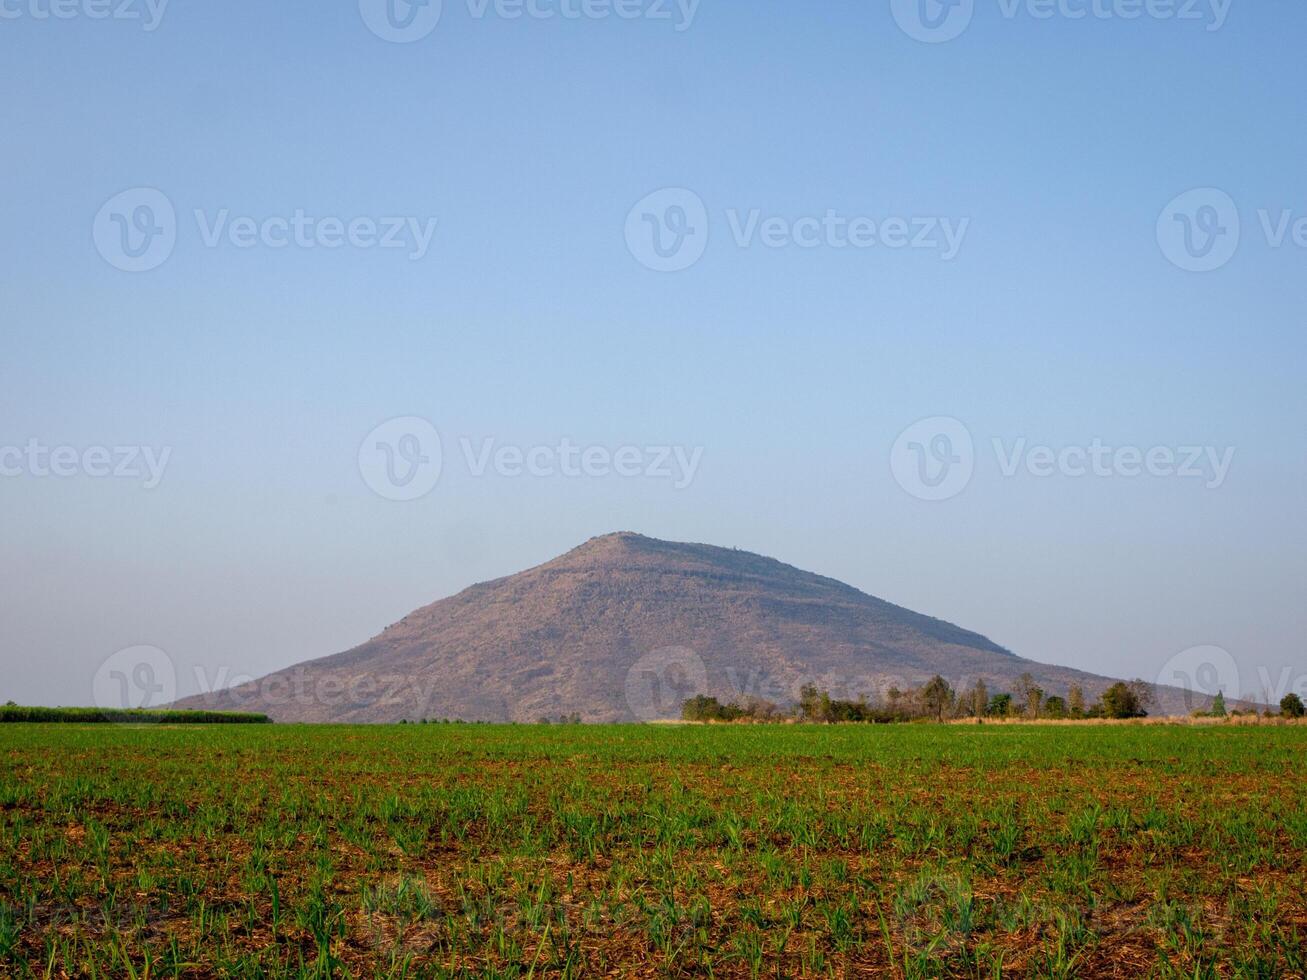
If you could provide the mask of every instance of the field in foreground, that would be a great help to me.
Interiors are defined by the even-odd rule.
[[[403,726],[379,728],[260,726],[176,727],[6,725],[0,736],[0,975],[21,977],[588,976],[1302,976],[1307,968],[1307,728],[1051,727],[777,727]]]

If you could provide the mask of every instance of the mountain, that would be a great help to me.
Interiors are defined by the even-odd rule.
[[[358,647],[278,672],[235,688],[185,699],[177,707],[258,710],[282,722],[387,722],[433,718],[527,722],[577,713],[587,723],[676,717],[684,697],[706,692],[725,700],[754,696],[784,704],[794,702],[801,684],[810,681],[842,698],[916,686],[938,672],[959,689],[982,677],[991,691],[1012,690],[1017,677],[1028,671],[1048,694],[1065,694],[1069,684],[1080,684],[1093,700],[1113,679],[1021,659],[981,635],[886,602],[835,580],[744,551],[616,533],[598,537],[537,568],[479,585],[417,610]],[[1184,692],[1161,688],[1161,709],[1184,711]]]

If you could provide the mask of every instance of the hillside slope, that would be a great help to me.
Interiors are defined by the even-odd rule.
[[[959,688],[983,676],[991,691],[1007,689],[1027,670],[1050,695],[1079,682],[1092,699],[1111,679],[1021,659],[975,632],[902,608],[835,581],[755,554],[706,545],[665,542],[626,532],[600,536],[539,567],[488,582],[419,609],[356,648],[294,667],[232,690],[185,699],[178,706],[262,711],[279,721],[385,722],[440,717],[496,721],[528,721],[574,713],[590,723],[674,717],[683,698],[702,691],[725,699],[753,696],[788,704],[808,680],[843,698],[916,685],[938,672]],[[1160,691],[1164,708],[1184,710],[1180,692]]]

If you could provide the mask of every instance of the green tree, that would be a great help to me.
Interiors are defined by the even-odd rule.
[[[812,684],[805,684],[800,691],[800,710],[803,720],[818,722],[828,722],[833,720],[833,716],[831,700],[828,692],[822,691]]]
[[[928,712],[936,717],[936,721],[942,721],[946,712],[953,706],[954,694],[950,686],[942,676],[936,674],[923,687],[920,693],[922,702]]]
[[[1042,688],[1035,684],[1033,676],[1029,673],[1023,673],[1019,680],[1018,691],[1023,709],[1030,718],[1037,719],[1040,713],[1040,708],[1043,698],[1044,692]]]
[[[1156,691],[1154,685],[1148,683],[1141,679],[1137,678],[1129,682],[1128,686],[1135,696],[1137,704],[1143,715],[1147,715],[1147,709],[1156,704]]]
[[[1044,704],[1044,713],[1046,717],[1058,719],[1067,717],[1068,711],[1066,702],[1061,696],[1049,696]]]
[[[1303,718],[1307,711],[1301,698],[1297,693],[1291,692],[1283,697],[1280,702],[1280,707],[1281,713],[1284,717],[1295,719]]]
[[[987,716],[1003,718],[1008,717],[1011,713],[1012,695],[1008,693],[1000,693],[994,695],[990,700],[986,710]]]
[[[1144,717],[1146,713],[1138,693],[1132,686],[1123,682],[1117,682],[1109,687],[1103,694],[1100,700],[1103,717],[1114,719],[1124,719]]]
[[[725,707],[716,698],[701,694],[684,701],[682,709],[682,719],[689,721],[705,721],[721,719]]]
[[[1227,710],[1224,697],[1223,692],[1218,690],[1218,694],[1214,698],[1212,703],[1211,714],[1217,717],[1225,717],[1227,714]]]
[[[889,709],[892,715],[898,715],[900,712],[900,703],[904,693],[896,686],[891,686],[886,693]]]
[[[1083,688],[1079,685],[1072,685],[1069,687],[1067,700],[1068,708],[1068,712],[1071,718],[1080,719],[1085,716],[1085,705]]]

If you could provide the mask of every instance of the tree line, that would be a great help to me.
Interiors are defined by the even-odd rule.
[[[917,688],[902,689],[892,685],[881,697],[840,700],[810,683],[801,688],[798,702],[787,709],[757,697],[722,704],[717,698],[702,694],[684,701],[681,718],[688,721],[823,722],[891,723],[924,720],[942,721],[961,719],[1130,719],[1147,717],[1148,709],[1157,704],[1153,687],[1142,680],[1119,681],[1110,685],[1090,704],[1081,685],[1070,685],[1065,696],[1048,695],[1029,673],[1021,675],[1012,691],[991,692],[982,678],[962,690],[956,690],[939,674]],[[1297,720],[1307,715],[1307,710],[1298,694],[1290,693],[1280,701],[1280,717]],[[1193,711],[1195,717],[1224,717],[1242,712],[1227,710],[1223,692],[1218,692],[1209,710]]]
[[[723,704],[716,698],[704,694],[684,701],[681,718],[691,721],[778,721],[887,723],[923,720],[942,721],[967,718],[1026,719],[1125,719],[1145,717],[1155,701],[1152,687],[1142,680],[1114,682],[1090,704],[1081,685],[1070,685],[1066,695],[1048,695],[1028,673],[1021,676],[1013,690],[991,692],[982,678],[962,690],[955,690],[944,677],[936,675],[917,688],[888,687],[883,696],[853,700],[837,699],[811,683],[801,688],[798,702],[787,710],[771,702],[753,698]]]
[[[268,724],[272,721],[267,715],[259,713],[166,709],[110,709],[86,707],[56,707],[22,706],[10,702],[0,707],[0,723],[68,723],[143,724],[150,723],[173,724]]]

